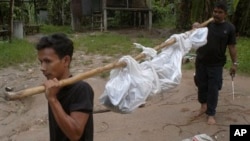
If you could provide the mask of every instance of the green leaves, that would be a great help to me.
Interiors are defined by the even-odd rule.
[[[239,61],[238,72],[241,73],[242,73],[250,75],[250,54],[249,56],[250,52],[249,47],[250,42],[250,38],[242,37],[241,37],[237,39],[237,46],[236,44],[237,49],[238,63]],[[229,53],[227,53],[227,63],[225,67],[228,69],[231,67],[232,63],[231,59],[229,55]]]
[[[228,15],[233,15],[236,11],[237,5],[238,7],[239,0],[227,0],[228,10]]]

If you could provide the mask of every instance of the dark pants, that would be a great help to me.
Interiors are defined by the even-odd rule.
[[[198,88],[198,101],[202,104],[207,104],[207,109],[206,114],[210,116],[214,116],[216,112],[216,109],[218,101],[219,90],[221,89],[222,85],[222,80],[223,66],[207,66],[202,64],[198,64],[197,62],[196,66],[195,79],[195,83]]]

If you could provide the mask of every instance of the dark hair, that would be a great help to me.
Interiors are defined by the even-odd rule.
[[[227,12],[227,5],[225,1],[221,0],[219,2],[218,0],[215,4],[214,8],[218,8],[224,10],[224,12],[228,13]]]
[[[59,57],[61,59],[67,55],[69,55],[71,59],[72,58],[74,47],[73,48],[73,43],[65,34],[61,33],[56,33],[51,35],[42,37],[38,43],[37,42],[36,48],[38,51],[46,48],[50,48],[54,49],[54,50]]]

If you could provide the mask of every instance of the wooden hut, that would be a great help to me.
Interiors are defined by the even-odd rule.
[[[137,21],[140,26],[143,18],[144,24],[150,30],[152,26],[152,13],[151,8],[152,10],[151,1],[152,0],[103,0],[102,6],[103,18],[104,30],[107,30],[108,24],[108,19],[107,12],[110,11],[116,11],[127,12],[125,11],[133,12],[135,16],[134,17],[133,22],[136,24]]]
[[[152,13],[151,8],[152,10],[151,4],[151,0],[81,0],[81,9],[83,16],[92,16],[92,28],[96,27],[96,26],[102,30],[103,29],[106,31],[108,27],[109,22],[108,24],[110,18],[112,18],[112,17],[108,17],[108,12],[114,11],[117,12],[123,13],[128,12],[133,13],[133,17],[135,18],[131,20],[134,22],[134,25],[140,25],[144,24],[142,25],[150,30],[152,26]]]

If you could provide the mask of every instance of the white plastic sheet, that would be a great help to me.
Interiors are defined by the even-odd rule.
[[[185,139],[181,141],[214,141],[211,137],[206,134],[198,134],[200,135],[196,135],[191,138]]]
[[[107,82],[104,93],[103,94],[100,99],[100,102],[109,108],[116,112],[123,113],[129,113],[142,104],[144,104],[146,99],[150,93],[152,89],[152,84],[150,78],[146,76],[146,75],[139,65],[132,57],[128,56],[124,56],[118,61],[122,61],[126,62],[127,66],[124,68],[120,68],[112,70],[110,74],[110,81]]]
[[[143,53],[147,55],[148,60],[141,63],[139,63],[129,56],[122,57],[119,61],[124,61],[128,65],[124,68],[113,69],[110,73],[110,79],[107,83],[104,92],[100,98],[101,103],[115,112],[124,113],[129,113],[131,112],[142,104],[144,104],[148,96],[151,95],[167,91],[175,87],[180,83],[182,75],[181,68],[182,60],[183,56],[189,52],[192,47],[196,49],[206,43],[207,32],[208,32],[207,28],[200,28],[193,31],[180,34],[176,34],[172,35],[169,39],[174,38],[176,39],[176,43],[166,48],[162,49],[161,53],[157,55],[155,51],[151,48],[145,47],[137,43],[133,43],[138,47],[143,49]]]
[[[146,56],[146,60],[152,59],[151,58],[156,56],[157,55],[157,51],[155,49],[147,47],[145,47],[142,45],[138,43],[132,43],[134,44],[136,48],[143,49],[142,54],[143,52]]]
[[[176,43],[170,46],[171,47],[164,48],[160,54],[153,58],[152,63],[158,75],[160,82],[161,88],[160,92],[166,91],[176,87],[176,86],[180,84],[182,76],[181,68],[183,55],[187,54],[192,48],[198,49],[196,48],[199,47],[205,44],[206,44],[207,40],[206,41],[207,33],[207,28],[200,28],[195,30],[189,35],[190,33],[175,34],[170,37],[171,38],[169,39],[174,38],[176,39]],[[168,41],[167,39],[166,42]]]
[[[205,28],[199,28],[197,29],[193,32],[192,33],[189,38],[192,44],[192,48],[196,49],[206,44],[207,42],[207,40],[208,28],[204,27]]]

